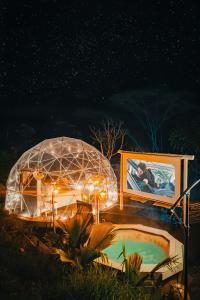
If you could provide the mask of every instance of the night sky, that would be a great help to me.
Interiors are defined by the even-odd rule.
[[[167,105],[168,101],[176,103],[173,119],[171,123],[176,129],[180,121],[184,124],[190,124],[191,119],[197,119],[200,112],[199,98],[200,90],[200,57],[199,53],[200,37],[200,20],[196,4],[194,0],[158,1],[137,1],[115,0],[111,1],[61,0],[29,0],[6,1],[2,0],[0,6],[1,38],[0,70],[1,108],[1,142],[3,146],[10,145],[18,140],[28,145],[35,141],[40,141],[47,137],[59,136],[63,135],[83,138],[90,125],[95,125],[104,118],[112,118],[117,121],[121,120],[132,135],[137,135],[138,125],[135,116],[135,101],[145,101],[149,97],[159,105],[156,114],[160,115],[159,100]]]

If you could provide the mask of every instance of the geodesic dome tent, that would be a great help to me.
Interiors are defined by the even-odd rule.
[[[94,208],[97,195],[100,197],[100,208],[107,207],[117,201],[117,180],[113,170],[108,160],[94,147],[80,140],[66,137],[59,137],[45,140],[27,151],[21,156],[11,170],[7,182],[7,191],[5,207],[11,213],[17,214],[22,217],[32,218],[45,217],[52,214],[55,208],[56,216],[67,216],[69,206],[77,201],[82,201],[91,204]]]

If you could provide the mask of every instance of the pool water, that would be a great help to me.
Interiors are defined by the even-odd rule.
[[[129,240],[128,239],[122,240],[118,239],[114,244],[103,250],[104,253],[106,253],[109,259],[116,262],[122,262],[123,259],[122,256],[119,259],[118,257],[122,250],[122,246],[125,245],[126,249],[126,256],[128,256],[133,253],[136,252],[140,254],[142,256],[143,260],[143,264],[156,264],[160,262],[167,257],[167,255],[165,251],[158,245],[154,243],[148,241],[148,242]]]

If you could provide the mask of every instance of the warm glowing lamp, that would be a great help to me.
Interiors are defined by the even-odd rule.
[[[52,210],[53,226],[53,231],[56,232],[55,223],[55,205],[54,196],[59,193],[60,188],[61,189],[60,185],[59,187],[55,181],[53,182],[52,183]]]
[[[87,188],[87,190],[90,192],[88,193],[92,193],[94,191],[95,187],[93,183],[88,183]]]
[[[57,188],[53,190],[54,194],[58,194],[59,190],[58,188]]]
[[[87,195],[84,194],[83,197],[86,201],[87,199]]]
[[[102,200],[106,198],[107,193],[105,191],[101,191],[99,194]]]
[[[43,179],[45,175],[44,175],[43,171],[39,170],[35,170],[33,173],[34,178],[38,181],[38,180],[42,180]]]
[[[94,195],[96,210],[96,223],[99,223],[99,201],[104,198],[106,194],[104,192],[104,185],[105,177],[100,175],[92,175],[89,179],[88,181],[92,183],[93,187]]]
[[[41,181],[44,177],[45,176],[42,170],[38,169],[36,169],[33,173],[33,177],[36,179],[37,183],[37,216],[41,215],[40,214],[40,208],[42,199],[41,194]]]
[[[76,185],[76,189],[79,191],[81,191],[83,188],[83,184],[80,183]]]

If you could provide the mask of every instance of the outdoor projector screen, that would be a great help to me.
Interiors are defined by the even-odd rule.
[[[127,153],[127,155],[123,155],[123,190],[127,192],[143,198],[147,198],[151,200],[157,200],[163,202],[173,203],[180,195],[180,184],[181,180],[180,175],[180,159],[173,157],[169,157],[156,155],[138,154],[133,154]]]
[[[162,196],[165,196],[170,198],[174,198],[175,194],[175,167],[171,164],[167,164],[151,162],[140,160],[129,159],[127,163],[128,163],[128,168],[127,181],[128,189],[145,192]]]

